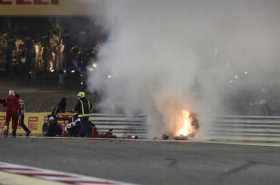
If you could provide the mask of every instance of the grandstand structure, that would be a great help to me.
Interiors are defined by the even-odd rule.
[[[6,97],[8,89],[13,89],[20,93],[25,100],[27,112],[49,112],[59,101],[63,97],[68,98],[69,111],[73,105],[76,100],[76,92],[86,87],[85,83],[88,63],[96,59],[98,46],[106,39],[106,34],[101,27],[97,25],[90,9],[92,0],[0,0],[0,98]],[[0,112],[5,109],[0,105]]]
[[[108,37],[102,27],[97,25],[91,12],[88,8],[91,1],[87,0],[0,0],[0,74],[1,78],[8,77],[14,80],[18,78],[28,80],[36,83],[45,84],[60,83],[60,85],[66,81],[71,81],[71,85],[76,83],[76,87],[84,83],[85,79],[80,77],[86,76],[86,70],[88,65],[92,60],[96,60],[98,46]]]

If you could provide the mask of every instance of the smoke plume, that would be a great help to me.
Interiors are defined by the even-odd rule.
[[[109,36],[107,41],[100,46],[98,58],[98,68],[90,73],[88,81],[90,91],[102,91],[104,96],[99,106],[106,112],[115,112],[121,110],[127,113],[146,113],[149,118],[151,136],[157,136],[166,132],[166,130],[172,123],[174,112],[184,109],[189,109],[197,113],[201,120],[202,128],[207,128],[207,116],[227,113],[232,102],[227,101],[231,95],[241,93],[243,88],[257,89],[268,82],[272,84],[277,84],[276,78],[279,72],[278,62],[280,53],[280,39],[278,35],[280,31],[279,13],[280,1],[274,0],[263,1],[259,0],[159,0],[107,0],[100,2],[96,1],[93,6],[96,7],[94,18],[108,31]]]

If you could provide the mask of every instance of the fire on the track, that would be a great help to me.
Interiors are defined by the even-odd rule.
[[[174,136],[174,139],[187,139],[190,137],[194,137],[198,131],[199,127],[198,119],[196,114],[191,112],[187,110],[182,110],[180,117],[177,123],[176,122],[177,131]]]
[[[195,137],[199,130],[199,123],[198,119],[197,114],[194,113],[185,109],[184,109],[173,114],[177,114],[171,116],[174,118],[172,122],[172,127],[170,127],[168,135],[163,135],[163,139],[167,139],[172,138],[176,140],[187,140],[187,139]]]
[[[185,110],[183,110],[181,114],[181,119],[182,119],[180,123],[177,124],[180,124],[180,127],[176,134],[178,136],[188,136],[193,132],[192,123],[191,125],[192,120],[190,116],[192,114],[189,111]]]

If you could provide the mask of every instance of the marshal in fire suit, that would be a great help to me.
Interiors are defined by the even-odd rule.
[[[77,94],[78,100],[75,107],[75,111],[78,115],[80,119],[81,123],[80,131],[79,133],[80,137],[91,137],[91,125],[89,121],[89,117],[88,115],[91,111],[93,107],[91,102],[86,98],[85,93],[86,92],[80,92]]]
[[[5,100],[4,106],[5,104],[6,108],[6,120],[4,130],[4,136],[8,136],[9,132],[9,124],[12,119],[12,135],[15,136],[16,136],[17,127],[18,123],[18,115],[19,105],[19,101],[18,97],[16,97],[15,93],[13,90],[9,90],[9,94]]]

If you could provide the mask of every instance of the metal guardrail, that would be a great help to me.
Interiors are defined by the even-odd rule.
[[[90,114],[90,121],[92,121],[96,126],[99,132],[104,133],[110,129],[113,129],[113,134],[119,137],[137,136],[140,138],[147,138],[146,115],[131,115],[131,116],[119,114]]]
[[[249,116],[230,115],[226,116],[217,116],[210,119],[208,124],[209,126],[205,133],[208,137],[206,138],[210,140],[221,141],[246,142],[257,143],[273,143],[280,144],[280,116]],[[113,129],[113,133],[119,137],[125,137],[129,136],[136,135],[141,138],[147,138],[148,134],[146,123],[147,117],[144,115],[129,116],[120,114],[91,114],[90,119],[96,126],[100,132],[105,132],[109,130],[109,129]],[[203,125],[200,126],[203,128]]]
[[[247,142],[256,143],[275,143],[280,144],[280,116],[240,116],[221,116],[215,117],[211,119],[211,127],[208,128],[207,132],[209,139],[213,140],[224,141]]]

